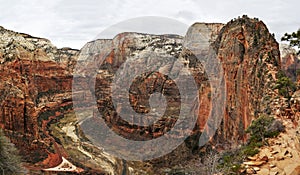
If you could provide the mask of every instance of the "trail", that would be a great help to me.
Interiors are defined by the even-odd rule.
[[[273,138],[268,140],[270,146],[264,146],[260,148],[260,153],[253,157],[248,159],[253,159],[247,163],[251,162],[256,165],[248,167],[248,174],[271,175],[300,175],[300,144],[299,140],[300,136],[300,127],[295,124],[294,120],[287,117],[277,117],[277,119],[282,121],[286,129],[286,131],[280,134],[277,138]]]

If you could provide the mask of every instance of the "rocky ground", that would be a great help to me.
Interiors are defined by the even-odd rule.
[[[294,94],[291,100],[291,107],[288,111],[290,112],[285,114],[276,116],[276,119],[282,122],[285,127],[285,132],[280,133],[278,137],[274,138],[270,138],[268,141],[269,145],[260,148],[260,153],[252,157],[248,157],[247,161],[243,163],[246,168],[246,172],[249,174],[274,175],[300,175],[300,107],[300,100],[299,91],[294,93]],[[291,115],[285,115],[289,113]]]
[[[270,175],[300,175],[300,143],[299,141],[300,137],[299,133],[300,129],[299,126],[295,126],[293,122],[289,119],[285,118],[278,118],[278,120],[281,120],[286,128],[286,132],[281,133],[277,138],[269,139],[269,146],[264,146],[260,149],[260,153],[252,157],[248,157],[248,161],[243,163],[247,169],[247,173],[251,174]]]

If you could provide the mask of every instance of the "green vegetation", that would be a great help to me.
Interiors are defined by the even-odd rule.
[[[299,28],[297,32],[290,33],[292,34],[285,33],[285,35],[280,39],[283,41],[288,41],[290,46],[292,47],[296,47],[300,48],[300,30]],[[297,54],[300,55],[300,49]]]
[[[296,76],[300,76],[300,69],[297,69],[296,72]]]
[[[254,36],[253,43],[253,45],[254,47],[258,46],[258,37],[256,33]]]
[[[250,143],[249,145],[257,146],[257,144],[263,145],[267,145],[268,144],[266,140],[266,138],[271,138],[275,137],[279,135],[279,131],[274,130],[276,131],[269,130],[272,124],[275,120],[273,117],[263,115],[261,116],[252,122],[252,123],[245,132],[250,133]]]
[[[273,117],[262,115],[252,122],[252,124],[248,127],[249,128],[245,131],[250,134],[250,138],[248,142],[248,143],[237,149],[232,151],[227,152],[223,154],[220,160],[221,163],[218,166],[219,171],[220,171],[225,174],[232,175],[241,174],[240,171],[243,167],[242,166],[243,161],[249,156],[253,156],[259,153],[259,148],[263,146],[264,145],[268,145],[268,143],[266,139],[269,138],[277,137],[284,129],[283,125],[279,122],[274,119]]]
[[[258,148],[262,146],[262,143],[260,142],[254,143],[256,142],[251,142],[247,144],[238,149],[224,153],[221,158],[221,162],[223,162],[218,165],[218,169],[221,170],[222,170],[223,173],[227,175],[233,175],[240,174],[240,170],[243,168],[242,165],[243,162],[247,157],[252,156],[253,156],[259,153],[259,149]]]
[[[268,52],[268,55],[265,61],[274,65],[275,66],[279,66],[279,60],[277,60],[275,56],[270,52]]]
[[[275,89],[278,89],[279,95],[281,95],[285,97],[286,98],[290,99],[293,93],[297,88],[294,82],[289,79],[284,73],[285,72],[279,71],[277,74],[277,80],[276,82]]]
[[[37,95],[35,102],[37,104],[41,102],[40,100],[42,97],[46,97],[49,98],[54,95],[58,93],[62,93],[62,92],[57,90],[51,89],[49,91],[43,92],[39,92]]]
[[[4,134],[2,130],[0,130],[0,174],[25,174],[25,170],[22,166],[21,163],[21,159],[16,148]]]
[[[211,99],[212,95],[210,91],[207,95],[208,99]]]

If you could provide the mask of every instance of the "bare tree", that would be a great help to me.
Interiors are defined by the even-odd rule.
[[[204,162],[203,162],[206,168],[206,173],[209,175],[222,174],[222,168],[221,170],[219,166],[219,161],[221,158],[222,157],[221,154],[214,150],[210,150],[212,151],[209,151],[206,155],[204,159]]]

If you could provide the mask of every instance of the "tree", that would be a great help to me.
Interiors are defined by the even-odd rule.
[[[250,144],[253,143],[258,144],[256,143],[262,142],[263,145],[268,145],[268,143],[266,140],[266,138],[271,138],[276,137],[280,134],[279,133],[284,131],[285,129],[282,123],[274,118],[269,116],[261,115],[261,116],[253,121],[246,131],[248,133],[250,133]]]
[[[206,168],[206,173],[209,174],[217,174],[221,172],[222,170],[218,167],[219,163],[220,158],[221,160],[221,154],[214,150],[212,150],[208,152],[205,157],[204,164]]]
[[[275,87],[275,89],[278,89],[279,94],[285,97],[286,98],[290,99],[293,93],[297,88],[294,82],[293,82],[286,76],[284,72],[280,71],[279,71],[277,75],[277,79]]]
[[[0,174],[25,174],[25,170],[22,166],[21,163],[21,159],[16,148],[4,134],[2,130],[0,130]]]
[[[290,33],[292,34],[285,33],[283,37],[280,39],[283,41],[288,41],[290,46],[292,47],[296,47],[300,49],[300,30],[299,28],[297,32]],[[299,55],[300,55],[300,50],[296,53]]]

